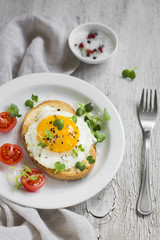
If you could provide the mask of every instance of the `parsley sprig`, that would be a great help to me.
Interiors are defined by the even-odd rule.
[[[33,180],[36,180],[38,178],[39,174],[35,175],[37,176],[32,177],[26,172],[28,172],[32,173],[31,169],[28,166],[24,165],[23,164],[24,169],[21,169],[17,167],[13,166],[8,168],[9,169],[13,169],[14,173],[14,177],[16,178],[13,179],[9,177],[9,172],[7,172],[7,177],[9,181],[16,183],[16,185],[13,189],[15,190],[19,188],[21,185],[22,187],[22,183],[19,181],[22,176],[25,178],[27,178],[27,177]],[[17,176],[17,171],[18,171],[22,172]]]
[[[108,122],[111,118],[105,107],[102,116],[103,117],[95,116],[91,115],[90,113],[93,109],[93,107],[91,103],[85,104],[87,105],[83,105],[79,103],[78,102],[79,108],[77,108],[76,113],[79,117],[80,116],[84,115],[84,121],[86,122],[92,133],[96,139],[97,140],[95,144],[99,142],[101,142],[105,139],[105,135],[101,134],[99,134],[100,129],[101,131],[101,126],[100,124],[104,121]]]
[[[19,110],[17,106],[15,104],[11,104],[8,110],[10,117],[14,117],[14,116],[19,118],[23,115],[19,114]]]

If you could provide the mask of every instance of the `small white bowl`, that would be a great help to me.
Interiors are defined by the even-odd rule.
[[[68,43],[71,50],[74,55],[81,61],[85,63],[92,64],[97,64],[101,63],[105,61],[112,56],[116,52],[118,45],[118,40],[116,35],[112,29],[105,25],[100,23],[93,22],[89,22],[89,23],[82,24],[75,28],[70,34],[68,39]],[[101,53],[104,55],[98,55],[101,57],[94,59],[86,56],[82,56],[81,52],[78,48],[78,45],[76,47],[75,44],[78,44],[80,43],[77,43],[77,36],[82,36],[80,35],[84,33],[84,34],[94,32],[92,33],[96,32],[99,31],[107,35],[107,37],[111,42],[112,40],[112,51],[109,53]]]

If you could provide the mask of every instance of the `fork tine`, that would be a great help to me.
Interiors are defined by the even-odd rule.
[[[148,113],[149,110],[149,106],[148,99],[148,88],[146,91],[146,96],[145,109]]]
[[[154,103],[154,112],[157,113],[157,92],[155,88],[155,90]]]
[[[143,89],[140,102],[139,108],[140,110],[144,110],[144,89]]]
[[[149,107],[151,113],[153,109],[152,106],[152,88],[150,91],[150,105],[149,103],[150,106]]]

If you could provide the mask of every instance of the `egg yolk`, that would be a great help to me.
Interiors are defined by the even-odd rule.
[[[40,143],[42,140],[42,138],[50,151],[61,153],[62,152],[66,152],[73,149],[77,144],[79,140],[79,130],[75,123],[69,118],[67,117],[57,115],[53,115],[46,118],[45,118],[39,122],[37,129],[37,137]],[[58,130],[57,126],[54,126],[53,123],[55,119],[61,119],[63,122],[64,123],[64,127],[60,130]],[[45,130],[49,130],[52,135],[52,138],[46,138]]]

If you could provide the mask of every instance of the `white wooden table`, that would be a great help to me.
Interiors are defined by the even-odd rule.
[[[114,178],[103,191],[91,199],[85,202],[70,208],[74,211],[87,217],[97,231],[97,239],[104,240],[125,240],[123,239],[132,240],[142,239],[149,240],[156,240],[160,239],[160,165],[160,150],[159,146],[160,138],[159,116],[152,137],[152,149],[150,155],[151,190],[153,205],[153,213],[147,217],[138,216],[136,212],[136,206],[139,190],[141,178],[140,177],[142,164],[141,160],[142,134],[137,117],[137,105],[139,102],[142,88],[156,88],[159,94],[160,72],[160,0],[98,0],[78,0],[58,0],[13,0],[0,0],[0,28],[6,25],[13,17],[28,13],[44,16],[63,15],[78,17],[80,22],[96,21],[104,23],[114,29],[117,34],[119,41],[119,47],[117,53],[111,60],[101,65],[93,66],[82,64],[73,75],[79,78],[83,79],[96,87],[108,96],[119,112],[123,122],[126,136],[126,146],[123,161],[117,173]],[[121,78],[121,73],[124,68],[134,68],[135,66],[139,67],[136,71],[137,75],[136,79],[132,81]]]

